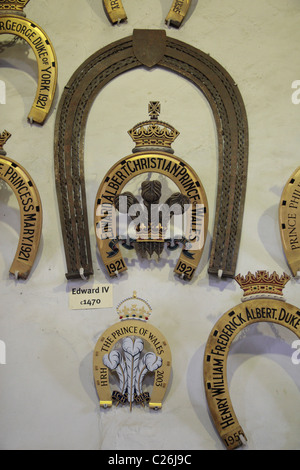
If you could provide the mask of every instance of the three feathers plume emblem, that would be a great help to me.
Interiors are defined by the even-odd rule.
[[[134,402],[140,403],[149,400],[149,395],[143,392],[142,386],[145,375],[149,372],[153,372],[162,366],[162,359],[153,352],[147,352],[146,354],[142,355],[144,348],[144,343],[142,339],[138,337],[136,338],[127,337],[122,340],[122,352],[114,350],[103,356],[103,364],[111,370],[117,373],[119,380],[119,392],[113,392],[113,398],[119,402],[124,403],[128,401],[131,407]]]

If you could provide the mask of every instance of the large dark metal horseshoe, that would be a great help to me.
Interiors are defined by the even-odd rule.
[[[67,266],[66,279],[85,277],[93,274],[89,235],[83,163],[84,158],[84,137],[87,118],[94,99],[104,86],[113,79],[126,71],[145,66],[149,68],[155,66],[175,72],[186,78],[202,91],[212,108],[217,130],[219,154],[219,176],[213,240],[210,259],[209,273],[227,277],[234,277],[239,247],[245,197],[248,159],[248,129],[246,113],[243,101],[235,82],[222,66],[207,54],[181,41],[167,37],[165,31],[157,30],[134,30],[133,35],[113,43],[99,50],[84,62],[70,79],[62,95],[57,113],[55,129],[55,169],[58,201]]]

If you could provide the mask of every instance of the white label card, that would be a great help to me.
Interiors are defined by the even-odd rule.
[[[88,287],[78,287],[72,288],[69,294],[69,305],[70,309],[90,309],[109,308],[113,307],[113,286],[110,284],[99,284]]]

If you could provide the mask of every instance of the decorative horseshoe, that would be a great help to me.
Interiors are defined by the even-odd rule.
[[[248,157],[248,128],[245,108],[236,84],[225,70],[210,56],[178,40],[166,37],[165,31],[155,30],[135,30],[132,36],[113,43],[100,50],[84,62],[72,76],[62,95],[56,117],[55,136],[55,168],[57,193],[67,266],[66,279],[87,277],[93,273],[86,202],[85,183],[83,164],[85,128],[89,110],[96,96],[108,82],[126,71],[145,66],[149,68],[155,66],[175,72],[189,80],[204,93],[212,109],[216,124],[219,148],[219,176],[213,240],[210,258],[209,273],[225,277],[234,277],[240,240],[246,188]]]
[[[112,406],[113,402],[124,405],[129,403],[131,411],[134,404],[144,406],[148,404],[150,408],[156,410],[160,409],[166,392],[171,370],[171,352],[167,341],[158,329],[149,324],[148,320],[151,313],[151,308],[145,300],[138,298],[134,291],[133,297],[126,299],[120,303],[117,309],[120,321],[109,328],[100,336],[94,349],[93,360],[94,381],[99,398],[100,406],[106,408]],[[148,372],[154,374],[153,388],[151,394],[143,391],[143,379]],[[117,374],[119,378],[119,389],[112,392],[109,380],[109,370]],[[146,353],[145,343],[150,347],[150,351]]]
[[[141,122],[133,127],[128,133],[136,144],[132,154],[116,163],[108,172],[103,179],[97,193],[94,214],[97,243],[103,261],[110,276],[115,276],[127,269],[121,250],[116,246],[120,243],[129,248],[135,248],[138,253],[145,257],[154,253],[160,255],[166,242],[175,249],[182,243],[181,254],[173,272],[188,280],[191,279],[200,261],[204,247],[208,225],[208,210],[205,190],[197,175],[184,161],[175,156],[171,145],[179,133],[172,125],[157,119],[160,113],[160,103],[156,101],[151,101],[148,106],[150,120]],[[159,181],[143,182],[142,187],[143,204],[139,204],[137,198],[131,193],[127,192],[123,195],[122,190],[129,181],[138,175],[149,172],[162,174],[173,181],[179,190],[168,198],[165,204],[159,204],[161,193],[161,185]],[[131,206],[134,211],[135,227],[130,233],[123,227],[122,231],[127,233],[121,234],[116,215],[116,208],[122,213],[129,215]],[[186,225],[185,229],[174,238],[170,232],[170,223],[174,210],[181,216],[181,226]],[[185,224],[182,216],[185,212]],[[124,203],[121,211],[122,199]],[[138,212],[140,217],[135,217]]]
[[[282,193],[279,209],[279,219],[281,239],[286,258],[292,272],[293,276],[298,277],[300,276],[300,167],[298,167],[287,182]]]
[[[179,28],[181,25],[189,9],[192,0],[173,0],[173,2],[169,12],[165,20],[166,24]],[[121,0],[103,0],[104,5],[106,13],[112,24],[120,23],[127,20],[127,16]]]
[[[159,173],[172,179],[178,187],[181,194],[187,197],[191,191],[184,183],[183,175],[188,176],[190,184],[193,188],[194,199],[190,204],[191,208],[190,217],[194,221],[189,223],[190,237],[186,236],[187,242],[183,247],[174,272],[185,279],[191,279],[200,261],[204,247],[208,223],[208,213],[206,195],[201,183],[191,167],[177,157],[171,156],[165,153],[154,151],[150,153],[141,153],[127,157],[117,162],[105,176],[97,192],[95,207],[95,226],[98,247],[104,264],[110,276],[115,276],[119,273],[127,270],[121,251],[117,247],[112,252],[112,244],[116,245],[117,234],[113,231],[114,223],[114,198],[119,196],[125,185],[135,176],[149,171]],[[149,240],[147,231],[145,238],[137,241],[142,244]],[[197,232],[199,238],[194,243],[190,242]],[[166,241],[163,237],[156,237],[160,241]],[[101,222],[107,232],[100,228]],[[111,220],[107,227],[107,219]]]
[[[45,32],[36,24],[32,21],[24,17],[23,9],[30,0],[0,0],[0,34],[13,34],[25,40],[31,47],[35,54],[38,66],[38,86],[33,105],[28,116],[28,121],[43,124],[51,108],[55,93],[57,81],[57,64],[55,52],[51,43]]]
[[[26,170],[15,161],[5,157],[6,153],[2,147],[11,135],[5,130],[0,136],[0,178],[8,184],[12,189],[19,203],[21,219],[21,230],[17,249],[14,260],[11,266],[10,271],[16,278],[27,279],[36,257],[38,250],[41,235],[42,225],[42,207],[40,197],[37,189],[32,179]]]
[[[243,302],[227,312],[217,321],[210,334],[207,343],[204,356],[204,379],[206,396],[211,415],[217,430],[227,449],[233,449],[242,445],[245,441],[246,437],[236,417],[230,398],[226,374],[227,359],[231,343],[241,330],[247,326],[256,322],[272,322],[286,327],[300,338],[300,309],[284,301],[281,291],[290,278],[285,274],[280,277],[275,271],[271,276],[265,271],[258,271],[255,276],[249,272],[245,278],[239,274],[235,279],[244,290]]]

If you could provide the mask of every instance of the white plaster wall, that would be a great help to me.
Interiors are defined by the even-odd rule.
[[[64,275],[66,270],[54,181],[53,148],[55,115],[63,88],[77,67],[95,51],[118,39],[131,35],[134,28],[166,29],[168,35],[183,41],[208,53],[226,68],[238,85],[246,106],[250,135],[248,181],[243,228],[237,271],[243,274],[261,269],[290,273],[281,245],[277,216],[279,200],[285,183],[299,164],[300,130],[300,106],[292,103],[292,82],[300,78],[300,3],[296,0],[226,0],[193,0],[191,9],[182,27],[178,31],[163,24],[172,1],[123,0],[129,21],[114,28],[106,19],[101,0],[31,0],[26,9],[27,17],[33,19],[46,31],[54,46],[58,61],[58,88],[51,114],[43,127],[28,124],[26,118],[35,94],[37,83],[37,68],[32,50],[22,43],[0,54],[0,78],[6,84],[6,104],[0,104],[0,131],[7,129],[13,135],[6,145],[7,155],[22,164],[32,176],[40,191],[44,213],[43,235],[39,254],[29,279],[25,282],[14,280],[7,274],[18,242],[19,216],[17,203],[11,190],[2,184],[0,192],[0,295],[1,299],[0,338],[6,344],[6,364],[0,366],[0,449],[182,449],[224,449],[210,418],[204,393],[202,360],[206,341],[213,326],[223,313],[240,302],[242,292],[234,280],[218,280],[207,274],[214,217],[217,174],[217,153],[214,124],[209,107],[201,93],[183,78],[163,70],[138,70],[124,74],[106,86],[95,101],[87,122],[85,152],[85,169],[94,277],[89,283],[113,283],[114,309],[69,310],[68,293],[73,286],[83,285],[81,281],[67,282]],[[173,277],[173,269],[177,254],[166,256],[158,266],[154,261],[140,263],[132,255],[128,272],[116,280],[108,279],[97,254],[93,223],[93,209],[96,192],[104,174],[117,160],[131,153],[132,142],[127,133],[132,126],[147,117],[147,105],[150,100],[159,100],[162,106],[161,118],[175,126],[181,132],[173,147],[176,154],[188,162],[198,174],[206,190],[210,211],[209,232],[202,261],[192,282],[186,284]],[[228,363],[228,379],[231,397],[236,413],[249,441],[243,449],[299,449],[300,397],[300,367],[291,362],[293,335],[285,328],[268,324],[249,326],[232,346]],[[92,353],[99,335],[118,320],[114,307],[134,291],[148,300],[153,309],[151,323],[167,337],[173,356],[172,379],[161,412],[135,408],[131,413],[127,407],[100,410],[92,374]],[[299,281],[292,279],[285,288],[285,296],[290,304],[300,305]]]

